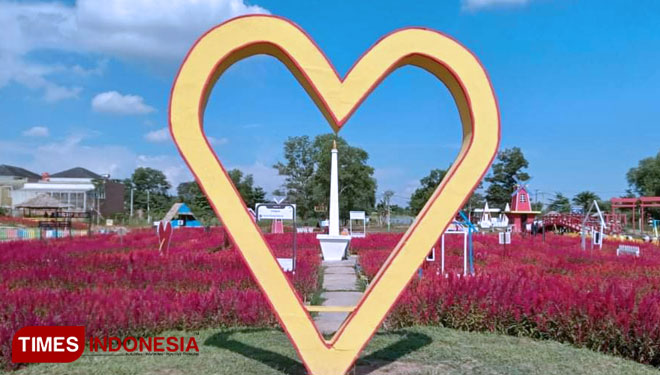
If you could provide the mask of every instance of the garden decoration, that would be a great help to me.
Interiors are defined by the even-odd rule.
[[[181,67],[173,85],[170,101],[170,130],[180,152],[207,197],[216,214],[226,227],[258,284],[266,296],[277,317],[310,374],[319,375],[339,375],[347,372],[417,270],[436,240],[455,216],[488,169],[497,151],[500,129],[497,102],[486,72],[474,55],[454,40],[436,31],[420,28],[401,29],[384,37],[368,50],[342,80],[316,44],[298,27],[285,19],[272,16],[255,15],[236,18],[211,29],[198,40],[189,52]],[[280,267],[259,229],[249,215],[248,210],[204,134],[203,117],[206,103],[215,82],[226,69],[238,61],[256,54],[269,54],[284,63],[315,102],[334,130],[338,132],[369,93],[391,72],[403,66],[410,65],[421,67],[442,81],[454,97],[461,118],[463,134],[462,149],[445,177],[421,211],[416,221],[403,236],[346,320],[332,338],[326,341],[316,328],[307,309]]]
[[[159,243],[159,255],[166,255],[169,249],[171,239],[173,232],[173,227],[169,221],[159,221],[157,228],[157,232]]]

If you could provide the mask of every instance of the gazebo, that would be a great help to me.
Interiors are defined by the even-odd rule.
[[[16,206],[16,208],[22,209],[23,217],[59,217],[59,215],[64,209],[73,207],[72,205],[63,203],[47,194],[40,194]]]

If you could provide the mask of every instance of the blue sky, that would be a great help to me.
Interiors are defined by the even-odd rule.
[[[193,41],[210,27],[236,15],[248,13],[270,13],[286,17],[303,27],[326,53],[341,75],[382,35],[405,26],[428,26],[455,37],[479,57],[492,79],[502,114],[502,147],[521,146],[530,163],[531,189],[551,194],[559,191],[571,196],[582,190],[593,190],[606,199],[626,191],[625,173],[641,159],[658,153],[660,136],[660,1],[533,0],[378,1],[284,1],[198,0],[192,5],[184,1],[117,0],[64,2],[0,1],[0,155],[0,163],[22,166],[39,173],[82,166],[123,179],[137,166],[150,166],[163,170],[174,185],[191,178],[166,131],[168,97],[176,69]],[[418,182],[431,168],[446,168],[457,154],[460,134],[457,112],[445,87],[426,73],[410,67],[394,72],[372,94],[340,133],[352,144],[365,148],[376,171],[380,191],[395,190],[395,202],[404,204]],[[240,167],[270,192],[282,182],[270,166],[281,158],[283,140],[292,135],[313,135],[330,131],[328,124],[288,71],[271,57],[254,57],[236,64],[217,82],[205,115],[205,128],[221,161],[229,168]]]

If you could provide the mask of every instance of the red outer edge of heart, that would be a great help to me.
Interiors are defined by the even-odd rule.
[[[418,29],[430,31],[441,35],[451,40],[461,47],[467,52],[470,53],[482,69],[488,82],[495,101],[497,116],[497,120],[499,125],[501,116],[498,101],[490,78],[481,61],[469,49],[452,37],[441,32],[427,28],[421,27],[408,27],[395,30],[383,36],[360,56],[351,67],[343,78],[340,77],[334,66],[323,51],[313,39],[309,35],[306,31],[296,24],[282,17],[274,15],[245,15],[230,19],[210,29],[197,39],[186,55],[176,75],[171,89],[168,110],[168,119],[170,123],[170,136],[175,139],[172,133],[171,118],[171,104],[174,87],[182,68],[187,60],[190,54],[201,40],[208,34],[227,23],[234,21],[241,18],[254,17],[271,17],[279,19],[288,23],[297,28],[312,43],[325,59],[339,81],[343,82],[363,57],[367,54],[384,39],[397,32],[409,29]],[[265,41],[261,43],[272,45],[276,47],[283,53],[288,56],[292,63],[295,64],[299,71],[305,78],[310,86],[316,93],[319,98],[339,129],[343,126],[362,103],[381,82],[396,68],[398,68],[397,63],[408,56],[402,57],[394,62],[369,88],[356,103],[346,116],[340,121],[338,121],[333,111],[330,110],[324,98],[306,74],[304,70],[300,68],[296,60],[291,57],[286,50],[271,42]],[[472,128],[474,131],[474,124],[472,106],[469,96],[462,81],[452,68],[446,65],[441,61],[431,58],[449,71],[461,88],[466,99],[471,116]],[[266,299],[278,321],[288,337],[301,360],[303,357],[295,342],[292,338],[281,318],[267,295]],[[199,103],[200,103],[198,123],[203,126],[203,113],[202,108],[205,104],[204,95],[209,92],[208,90],[214,71],[211,71],[204,86]],[[328,348],[332,347],[354,315],[353,313],[334,336],[332,342],[326,342],[317,328],[317,333],[322,343]],[[225,175],[228,180],[229,175],[213,150],[207,138],[203,137],[210,151],[211,150],[216,161]],[[288,278],[286,280],[303,310],[307,313],[307,317],[311,322],[311,317],[305,308],[298,294]],[[355,362],[364,348],[373,337],[375,330],[360,348],[353,360]],[[379,325],[381,324],[394,307],[403,292],[402,291],[387,312],[381,319]],[[193,174],[198,182],[199,180],[197,176],[185,157],[177,146],[177,149]],[[466,152],[460,160],[454,162],[458,164],[450,176],[444,176],[450,179],[461,164],[468,152]],[[264,288],[252,270],[248,265],[248,270],[263,292]],[[261,42],[253,42],[246,45],[237,47],[228,54],[229,56],[241,49]],[[273,257],[275,256],[262,233],[258,231],[263,241]],[[209,202],[213,208],[220,221],[223,222],[222,218],[213,202]],[[363,302],[367,298],[370,293],[367,293],[362,299],[354,311],[358,311]],[[414,229],[425,215],[424,211],[421,216],[415,222],[412,233],[414,233]],[[497,149],[501,140],[501,132],[498,126],[498,130]],[[473,139],[473,135],[466,150],[469,151],[472,145]],[[398,253],[405,243],[405,240],[401,245],[395,247]],[[234,185],[232,184],[235,194],[240,197],[240,194]],[[486,173],[488,168],[486,168],[482,173],[479,181],[483,178]],[[494,153],[488,165],[490,165],[498,153]],[[225,231],[230,237],[235,244],[234,239],[230,231]],[[383,272],[379,274],[384,274],[391,263],[387,263]],[[239,253],[247,266],[247,262],[240,250]],[[247,207],[242,199],[240,200],[247,213]],[[200,188],[206,196],[206,192],[200,183]],[[467,195],[462,203],[463,204],[470,198]],[[478,185],[478,181],[472,188],[473,191]],[[429,56],[420,53],[416,55],[421,55],[430,58]],[[214,66],[216,67],[223,61],[220,61]],[[454,217],[460,209],[459,208],[454,213]],[[434,196],[435,201],[440,194]],[[306,363],[302,362],[308,370]],[[378,282],[379,278],[372,282]],[[201,131],[204,133],[203,127]],[[445,230],[448,223],[443,230]]]

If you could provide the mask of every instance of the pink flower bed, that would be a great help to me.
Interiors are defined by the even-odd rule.
[[[446,236],[446,277],[439,274],[439,252],[436,253],[436,262],[424,262],[422,278],[415,276],[388,318],[388,326],[399,327],[419,324],[438,325],[472,331],[487,331],[561,341],[603,352],[622,356],[656,366],[660,366],[660,248],[651,244],[628,243],[640,247],[642,257],[625,256],[617,257],[615,253],[619,242],[606,241],[603,250],[580,250],[580,238],[548,234],[544,243],[539,236],[526,238],[514,237],[512,245],[503,250],[496,236],[476,235],[474,239],[476,276],[462,277],[462,236]],[[381,249],[372,244],[363,249],[351,246],[359,255],[359,262],[367,277],[373,277],[392,249],[391,238],[386,238]]]
[[[271,326],[277,324],[267,302],[253,281],[238,252],[234,248],[218,249],[224,242],[224,231],[216,229],[206,234],[202,229],[175,230],[168,256],[158,256],[156,235],[150,230],[134,232],[125,237],[122,245],[118,236],[95,236],[90,238],[66,239],[43,241],[22,241],[0,244],[0,367],[11,367],[11,338],[20,327],[31,325],[84,325],[88,336],[117,335],[148,335],[167,329],[190,329],[238,325]],[[313,235],[299,234],[298,270],[294,276],[288,274],[302,298],[308,299],[316,291],[320,263],[318,245]],[[291,244],[289,235],[267,235],[267,240],[271,243],[277,256],[286,256]]]

